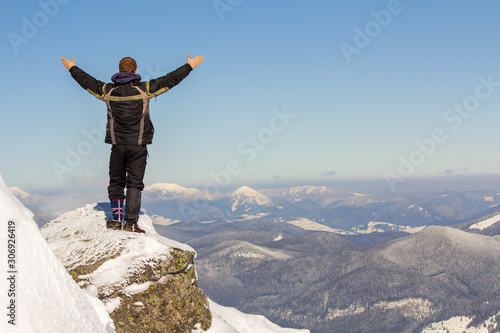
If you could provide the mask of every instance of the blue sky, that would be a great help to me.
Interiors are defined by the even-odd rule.
[[[8,185],[34,191],[105,191],[110,146],[101,141],[105,105],[80,88],[60,62],[60,57],[74,57],[77,65],[98,79],[109,82],[123,56],[131,56],[138,61],[138,71],[145,80],[162,75],[186,63],[186,55],[204,55],[205,59],[181,84],[151,103],[151,112],[156,131],[149,157],[145,183],[172,182],[182,185],[226,191],[242,184],[258,187],[321,184],[399,190],[445,187],[455,189],[484,188],[500,189],[500,44],[498,40],[500,2],[491,0],[469,1],[394,0],[346,1],[238,0],[118,1],[42,0],[4,2],[0,23],[2,35],[0,61],[3,65],[0,167]]]

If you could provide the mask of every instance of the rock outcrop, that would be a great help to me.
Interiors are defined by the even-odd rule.
[[[193,261],[196,255],[195,251],[189,246],[168,239],[157,234],[148,215],[140,215],[139,224],[147,233],[142,234],[106,229],[105,222],[110,213],[108,204],[92,204],[65,214],[41,228],[42,234],[64,266],[80,287],[92,292],[104,302],[118,332],[190,332],[194,329],[207,330],[211,324],[211,315],[208,301],[204,293],[199,289]]]

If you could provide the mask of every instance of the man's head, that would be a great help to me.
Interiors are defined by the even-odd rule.
[[[137,67],[136,61],[132,58],[130,57],[125,57],[121,59],[119,65],[119,72],[125,72],[132,73],[136,73]]]

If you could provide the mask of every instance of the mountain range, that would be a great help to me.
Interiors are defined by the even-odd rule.
[[[168,223],[156,223],[157,232],[185,242],[196,249],[200,287],[218,303],[252,313],[266,314],[272,321],[287,327],[307,327],[313,332],[420,332],[436,323],[461,315],[472,325],[484,325],[486,318],[495,318],[500,312],[500,235],[499,195],[492,191],[459,192],[453,191],[408,194],[386,193],[358,193],[333,188],[307,186],[284,189],[254,190],[246,186],[226,194],[208,195],[198,191],[197,198],[168,190],[169,184],[157,185],[155,190],[145,189],[145,208],[150,213],[158,212]],[[175,219],[176,211],[190,212],[191,216]],[[162,213],[157,210],[163,203],[168,205]]]
[[[305,327],[315,332],[431,332],[436,326],[456,328],[453,323],[466,321],[467,330],[481,326],[498,327],[500,311],[500,195],[493,191],[455,191],[408,193],[377,192],[361,193],[328,187],[303,186],[284,189],[255,190],[246,186],[229,193],[213,193],[171,184],[154,184],[145,188],[143,194],[143,209],[151,216],[158,234],[191,245],[197,252],[196,266],[201,287],[208,297],[221,305],[233,307],[245,312],[264,315],[281,326],[299,328]],[[20,201],[30,197],[19,192]]]

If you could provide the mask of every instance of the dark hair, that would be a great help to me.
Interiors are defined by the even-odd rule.
[[[119,72],[124,72],[133,73],[135,72],[137,68],[137,64],[135,60],[133,58],[129,57],[125,57],[121,59],[119,65]]]

